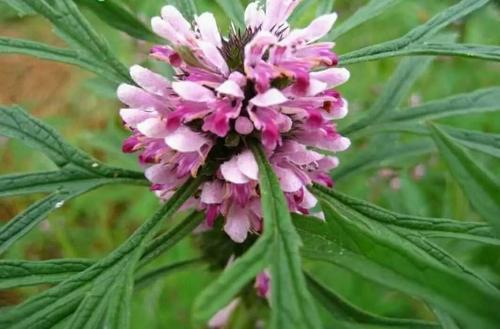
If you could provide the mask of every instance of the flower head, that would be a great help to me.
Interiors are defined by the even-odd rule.
[[[164,6],[159,17],[152,18],[152,27],[155,33],[167,40],[166,44],[152,47],[151,56],[173,67],[176,75],[172,81],[141,66],[132,66],[130,73],[137,86],[124,84],[119,87],[118,96],[128,107],[121,110],[121,118],[133,134],[122,144],[124,152],[139,152],[139,160],[146,168],[146,175],[159,197],[167,200],[181,184],[197,174],[200,167],[211,157],[215,157],[221,164],[215,175],[201,187],[201,191],[189,203],[206,213],[206,226],[211,227],[219,217],[224,218],[224,231],[236,242],[244,242],[249,232],[259,233],[263,227],[258,184],[258,165],[246,143],[251,139],[260,140],[279,180],[291,211],[306,214],[311,212],[318,200],[306,188],[314,182],[326,185],[334,184],[327,173],[338,165],[337,157],[323,155],[320,150],[331,152],[343,151],[349,147],[350,141],[338,133],[332,120],[343,118],[347,113],[347,102],[334,88],[348,80],[350,74],[346,69],[337,67],[338,61],[331,42],[319,42],[331,29],[336,19],[336,13],[317,17],[307,28],[292,30],[286,20],[300,1],[296,0],[267,0],[265,12],[258,2],[249,3],[245,13],[246,30],[232,29],[227,37],[220,35],[214,16],[209,12],[196,17],[193,24],[189,23],[174,6]]]

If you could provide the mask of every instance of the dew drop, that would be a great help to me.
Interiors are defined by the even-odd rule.
[[[92,166],[92,168],[96,168],[100,166],[99,165],[98,163],[93,163]]]
[[[57,209],[57,208],[61,208],[64,204],[64,201],[60,201],[56,203],[54,207]]]

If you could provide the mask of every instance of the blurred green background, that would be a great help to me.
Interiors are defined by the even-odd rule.
[[[115,97],[114,90],[108,83],[74,67],[21,56],[0,56],[0,104],[18,104],[54,127],[70,141],[105,162],[123,167],[139,169],[135,156],[121,154],[121,142],[129,133],[122,128],[118,113],[120,106]],[[158,208],[158,201],[148,189],[136,187],[112,186],[99,189],[67,203],[17,244],[5,257],[38,260],[65,257],[97,258],[112,250]],[[436,154],[431,154],[406,160],[347,177],[337,182],[337,189],[394,210],[415,215],[472,219],[478,218]],[[176,273],[137,292],[134,301],[132,328],[189,328],[190,307],[194,297],[214,275],[202,266],[193,270]],[[459,93],[500,84],[500,63],[443,57],[435,60],[429,69],[416,84],[406,106]],[[339,54],[401,36],[456,1],[446,0],[405,0],[384,14],[339,38],[336,49]],[[417,301],[363,280],[341,269],[318,264],[308,264],[327,283],[335,286],[352,302],[381,315],[430,318],[430,312]],[[338,124],[340,129],[355,119],[374,102],[401,59],[396,58],[350,66],[352,78],[341,90],[350,103],[350,116]],[[491,4],[467,18],[450,26],[447,30],[459,33],[461,42],[500,45],[500,6]],[[38,17],[19,17],[4,4],[0,4],[0,35],[25,38],[63,46],[46,21]],[[0,137],[0,174],[54,169],[43,154],[35,152],[18,142]],[[150,44],[135,40],[110,28],[91,13],[85,12],[97,30],[103,33],[120,59],[126,64],[141,63],[166,72],[166,67],[148,61],[147,56]],[[485,276],[500,286],[500,249],[448,242],[445,247],[466,263],[474,265]],[[500,114],[495,112],[475,116],[459,117],[440,121],[457,127],[500,133]],[[0,224],[8,221],[40,196],[0,199]],[[165,0],[124,0],[127,6],[146,22],[159,11]],[[190,240],[181,243],[154,264],[163,264],[196,256],[199,252]],[[45,287],[0,291],[0,306],[14,304]],[[337,0],[334,8],[342,22],[368,0]],[[222,32],[228,29],[227,17],[212,0],[195,0],[200,12],[210,11],[215,12]],[[340,156],[343,166],[369,146],[366,140],[361,140]],[[316,1],[310,1],[311,5],[293,20],[294,26],[303,26],[316,15]],[[500,163],[476,154],[496,173],[500,174]],[[167,224],[172,225],[178,218]]]

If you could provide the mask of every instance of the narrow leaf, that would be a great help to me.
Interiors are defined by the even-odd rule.
[[[156,36],[152,32],[145,24],[126,8],[117,0],[98,1],[94,0],[76,0],[76,3],[89,9],[100,18],[101,18],[103,22],[117,29],[126,33],[135,38],[153,42],[157,40]],[[182,2],[188,3],[190,0]]]
[[[434,125],[429,125],[435,142],[439,149],[442,157],[448,166],[452,174],[464,191],[475,210],[495,228],[498,234],[500,232],[500,183],[497,178],[479,164],[460,146],[455,143],[451,137],[438,127]]]
[[[405,144],[400,144],[384,143],[383,145],[377,144],[376,148],[374,145],[368,146],[366,150],[360,151],[358,155],[348,163],[336,169],[332,173],[332,177],[337,181],[345,178],[353,174],[374,168],[377,168],[388,165],[395,162],[399,162],[404,159],[418,156],[429,153],[434,149],[432,143],[425,141],[417,141]]]
[[[197,13],[196,5],[194,1],[195,0],[170,0],[170,1],[174,6],[180,10],[180,11],[188,21],[192,20]]]
[[[316,224],[324,226],[321,233],[321,228],[314,229],[311,233],[321,235],[324,240],[308,237],[305,241],[305,256],[320,260],[330,261],[357,273],[369,279],[424,299],[444,309],[472,327],[495,328],[500,316],[494,307],[500,300],[500,295],[480,283],[444,266],[433,257],[400,236],[389,228],[369,219],[337,202],[324,193],[319,192],[327,220],[326,224]],[[338,247],[330,246],[336,243]]]
[[[308,285],[317,298],[328,311],[334,315],[336,319],[340,319],[360,323],[371,325],[380,325],[388,328],[399,327],[410,329],[436,329],[440,326],[431,322],[409,319],[403,319],[383,317],[361,309],[345,300],[345,299],[338,294],[315,279],[310,275],[307,276]]]
[[[478,9],[487,4],[490,0],[462,0],[457,4],[446,9],[439,13],[424,24],[412,30],[404,36],[400,38],[351,52],[340,57],[340,62],[344,65],[352,63],[394,56],[393,54],[406,49],[417,43],[421,42],[430,37],[452,22],[461,18]]]
[[[84,259],[57,259],[59,260],[39,261],[22,261],[0,260],[0,290],[28,286],[43,284],[48,284],[57,283],[65,279],[69,276],[80,272],[92,265],[93,261]]]
[[[353,29],[364,23],[369,20],[374,18],[383,13],[388,9],[393,6],[399,2],[399,0],[372,0],[367,4],[360,8],[351,16],[347,20],[335,27],[332,31],[327,37],[328,40],[334,40]]]
[[[357,199],[339,192],[333,189],[326,189],[319,186],[314,187],[318,189],[334,198],[346,206],[351,208],[364,215],[383,224],[392,225],[414,231],[417,231],[426,236],[439,237],[443,237],[468,240],[499,245],[500,241],[489,225],[479,222],[463,221],[441,218],[429,218],[400,214],[377,206],[363,200]]]
[[[243,29],[245,25],[244,20],[244,9],[240,1],[241,0],[216,0],[217,4],[221,7],[225,14],[227,14],[231,21],[235,26]]]

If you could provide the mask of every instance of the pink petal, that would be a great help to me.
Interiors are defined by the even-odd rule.
[[[244,184],[250,181],[249,177],[247,176],[239,169],[237,156],[233,156],[230,160],[223,163],[220,167],[221,173],[224,179],[229,182],[236,184]]]
[[[214,181],[212,182],[208,182],[203,185],[201,194],[200,198],[201,202],[205,203],[206,204],[220,204],[223,202],[225,193],[223,183],[219,181]]]
[[[336,12],[331,14],[325,15],[319,17],[312,21],[310,25],[304,29],[300,29],[292,31],[288,37],[283,40],[282,44],[295,44],[305,42],[310,43],[318,40],[325,36],[331,29],[337,18]]]
[[[177,130],[165,137],[165,143],[171,148],[180,152],[199,152],[202,146],[209,143],[207,139],[200,134],[193,131],[186,127],[181,126]]]
[[[227,80],[217,88],[216,91],[220,93],[239,98],[244,98],[244,94],[240,87],[235,81],[231,80]]]
[[[258,1],[257,1],[249,3],[246,9],[244,17],[245,17],[245,25],[249,28],[250,28],[254,30],[260,27],[263,23],[265,19],[265,13],[260,7],[260,5]]]
[[[260,94],[251,99],[250,101],[253,105],[261,107],[267,107],[282,104],[288,101],[288,98],[281,92],[277,89],[276,88],[272,88],[262,94]]]
[[[161,15],[164,20],[185,40],[182,41],[187,41],[194,38],[194,34],[191,28],[191,25],[175,7],[170,5],[166,5],[161,10]]]
[[[343,68],[330,68],[322,71],[312,72],[310,74],[311,78],[322,81],[328,84],[328,89],[333,88],[344,83],[348,81],[350,77],[350,73],[347,69]]]
[[[156,112],[152,112],[144,111],[132,108],[125,108],[120,110],[120,115],[123,121],[129,126],[133,128],[136,128],[137,124],[149,118],[157,116]]]
[[[195,102],[209,102],[215,98],[211,90],[204,87],[197,83],[189,81],[180,81],[178,82],[173,82],[172,85],[173,90],[179,95],[182,99]]]
[[[224,230],[230,237],[234,242],[240,243],[244,242],[248,234],[250,227],[250,221],[248,211],[249,210],[241,208],[234,203],[229,210],[226,217],[226,221],[224,226]]]
[[[217,68],[222,74],[227,75],[229,74],[229,69],[225,60],[217,47],[213,44],[208,42],[200,41],[198,45],[203,53],[206,61],[210,64]]]
[[[238,305],[240,301],[239,299],[236,299],[232,301],[232,302],[222,309],[215,314],[208,323],[209,328],[212,329],[220,329],[225,327],[229,321],[231,315],[234,311]]]
[[[314,195],[306,188],[304,188],[303,191],[304,192],[303,199],[300,205],[302,207],[306,209],[310,209],[315,207],[317,205],[318,201]]]
[[[235,125],[235,130],[240,134],[242,135],[246,135],[251,134],[254,128],[253,124],[251,120],[245,117],[238,117],[236,120]]]
[[[195,18],[201,37],[204,41],[209,42],[215,45],[216,47],[221,48],[222,46],[221,37],[217,25],[215,18],[211,13],[206,12]]]
[[[147,91],[159,95],[167,95],[170,85],[169,81],[164,77],[145,68],[138,65],[135,65],[130,68],[130,72],[131,76],[135,82]]]
[[[160,17],[153,17],[151,20],[151,24],[153,32],[169,41],[175,45],[181,43],[179,36],[176,31],[172,27],[172,26]]]
[[[258,180],[258,176],[259,172],[258,165],[256,161],[254,156],[250,150],[245,150],[245,151],[238,155],[237,158],[237,164],[239,169],[244,175],[253,180]]]
[[[154,138],[165,138],[168,134],[168,132],[166,128],[165,122],[158,118],[150,118],[145,120],[137,125],[137,129],[143,134],[147,137]]]
[[[282,25],[288,18],[291,14],[295,8],[300,2],[300,0],[266,0],[266,15],[263,27],[264,30],[270,30],[274,27],[278,27]]]
[[[124,103],[133,108],[143,109],[146,108],[154,108],[158,110],[162,110],[166,108],[166,104],[160,100],[157,96],[152,95],[148,93],[142,89],[131,85],[125,84],[121,84],[117,90],[117,95],[120,100]]]
[[[298,178],[292,170],[283,168],[278,166],[272,166],[280,182],[281,189],[285,192],[290,192],[290,193],[299,191],[304,185],[302,181]]]

